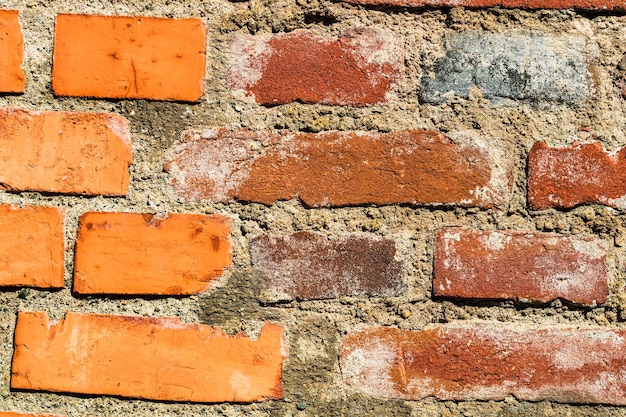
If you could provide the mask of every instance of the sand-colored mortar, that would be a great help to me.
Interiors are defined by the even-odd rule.
[[[519,402],[511,396],[500,402],[442,402],[429,398],[418,402],[372,398],[342,384],[338,362],[338,348],[341,337],[351,330],[380,324],[416,330],[432,324],[476,320],[550,326],[557,323],[622,327],[626,318],[626,262],[624,217],[617,211],[594,205],[567,211],[528,212],[526,202],[525,158],[533,142],[543,140],[553,145],[596,140],[612,151],[625,146],[625,101],[620,94],[618,65],[626,51],[626,15],[567,11],[470,10],[389,10],[357,7],[317,0],[186,1],[150,0],[125,1],[22,1],[0,1],[1,8],[18,9],[25,40],[26,93],[0,97],[0,105],[42,110],[117,112],[131,121],[134,159],[129,194],[123,198],[48,196],[37,193],[0,193],[0,203],[53,205],[67,208],[66,289],[60,291],[4,290],[0,293],[0,409],[64,413],[70,416],[337,416],[626,416],[626,408]],[[262,129],[287,128],[295,131],[435,129],[444,132],[473,130],[495,142],[507,143],[513,151],[515,185],[509,210],[441,209],[390,206],[329,209],[306,209],[297,201],[281,202],[269,207],[256,204],[183,203],[174,193],[163,166],[182,130],[215,127]],[[16,311],[41,310],[58,319],[67,311],[180,317],[182,321],[221,326],[228,334],[243,330],[255,337],[263,320],[274,320],[286,326],[289,357],[284,366],[284,400],[257,404],[181,404],[98,397],[9,391],[10,366]],[[201,18],[209,28],[207,43],[207,77],[203,99],[197,105],[136,100],[99,100],[53,97],[50,86],[54,17],[58,13],[74,13]],[[231,271],[207,294],[176,298],[74,297],[70,291],[74,240],[79,216],[87,211],[219,213],[233,219],[233,265]],[[431,299],[431,279],[435,231],[447,225],[489,229],[539,230],[598,237],[609,244],[608,264],[611,294],[606,306],[580,309],[557,301],[545,306],[506,302],[460,303]],[[293,104],[267,108],[234,99],[226,84],[231,36],[236,33],[267,34],[305,28],[323,36],[334,36],[352,28],[372,27],[398,36],[405,51],[403,75],[385,105],[357,108]],[[591,64],[595,88],[592,98],[575,106],[547,105],[493,106],[476,91],[467,99],[454,99],[443,105],[420,105],[417,94],[422,70],[444,55],[443,38],[448,33],[476,30],[496,33],[519,29],[584,36],[595,49]],[[250,266],[248,238],[261,233],[286,234],[301,230],[319,231],[332,237],[351,232],[367,232],[395,239],[407,289],[401,297],[361,299],[355,298],[262,305],[257,301],[258,281]]]

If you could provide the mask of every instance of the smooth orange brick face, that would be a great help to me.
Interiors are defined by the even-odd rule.
[[[528,198],[531,209],[538,210],[552,208],[570,208],[583,204],[602,204],[615,208],[626,209],[626,148],[622,148],[615,156],[609,155],[599,143],[581,144],[575,144],[565,147],[551,147],[542,142],[536,142],[531,150],[528,159]]]
[[[206,28],[200,19],[173,19],[138,17],[124,17],[81,15],[59,15],[56,19],[52,84],[55,95],[84,96],[104,98],[141,98],[161,100],[197,101],[203,93],[205,70],[205,48]]]
[[[74,291],[84,294],[192,294],[206,291],[216,279],[220,277],[231,262],[230,241],[230,220],[217,215],[171,214],[166,219],[158,219],[150,214],[124,213],[102,213],[94,212],[85,214],[81,217],[76,246],[74,277]]]
[[[622,1],[606,0],[459,0],[353,0],[344,0],[348,3],[366,5],[408,7],[459,7],[474,8],[497,7],[529,9],[571,9],[606,10],[622,10],[626,9],[626,3]]]
[[[36,191],[72,194],[107,195],[126,195],[129,181],[128,168],[132,160],[130,138],[130,129],[127,120],[120,116],[112,114],[26,111],[17,109],[1,109],[0,114],[0,184],[3,189],[14,191]]]
[[[252,36],[242,36],[235,39],[232,49],[232,64],[229,69],[228,82],[235,95],[251,97],[258,103],[266,105],[275,105],[293,102],[362,106],[385,102],[387,93],[391,91],[394,83],[400,75],[403,54],[400,46],[392,37],[371,30],[347,34],[339,38],[325,38],[313,35],[310,31],[301,30],[287,34],[268,37]]]
[[[438,327],[426,330],[410,331],[387,327],[375,328],[350,334],[344,338],[340,350],[340,365],[344,381],[374,396],[417,400],[430,396],[443,400],[501,400],[510,394],[523,401],[536,401],[549,400],[568,403],[599,403],[626,405],[626,346],[624,330],[601,328],[524,328],[498,325],[493,326],[475,325],[464,327]]]
[[[0,92],[11,93],[20,93],[24,91],[25,83],[25,76],[21,66],[23,58],[23,39],[18,18],[18,11],[12,10],[0,10]]]
[[[179,194],[190,200],[208,200],[217,202],[240,201],[256,202],[270,205],[279,200],[300,199],[305,205],[313,207],[398,204],[497,207],[508,206],[511,182],[511,157],[495,144],[482,142],[473,135],[458,135],[454,141],[440,133],[431,131],[406,131],[390,133],[346,132],[328,132],[316,134],[297,134],[281,131],[253,132],[242,130],[232,132],[224,129],[184,132],[172,158],[165,167],[173,176],[173,184]]]
[[[0,240],[0,286],[22,286],[44,288],[62,288],[64,283],[64,212],[61,208],[47,207],[22,207],[7,205],[0,205],[0,234],[5,237]]]
[[[434,269],[433,294],[442,296],[462,298],[507,299],[546,302],[560,298],[576,303],[591,305],[604,303],[608,295],[608,276],[605,263],[607,245],[598,239],[525,231],[487,231],[447,228],[437,232]]]
[[[284,329],[279,324],[265,323],[257,340],[253,341],[244,335],[228,336],[211,326],[180,323],[179,318],[154,318],[81,314],[68,312],[64,320],[50,323],[44,312],[20,312],[18,318],[15,333],[15,350],[12,367],[11,388],[89,394],[100,394],[169,401],[202,402],[248,402],[282,398],[282,362],[286,356],[283,338]]]
[[[7,411],[8,412],[0,412],[0,417],[66,417],[62,415],[52,414],[29,413],[14,412],[11,412]]]

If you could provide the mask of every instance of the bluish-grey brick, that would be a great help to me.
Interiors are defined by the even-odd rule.
[[[444,102],[451,95],[467,98],[472,85],[481,90],[484,96],[492,100],[495,104],[513,100],[532,102],[570,103],[582,102],[590,95],[592,88],[588,62],[586,41],[581,36],[565,35],[551,35],[538,32],[518,31],[499,34],[473,31],[453,34],[446,38],[446,55],[437,61],[433,67],[428,69],[422,78],[420,96],[423,102],[438,104]]]

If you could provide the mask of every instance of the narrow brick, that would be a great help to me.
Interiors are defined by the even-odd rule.
[[[158,400],[192,402],[249,402],[282,398],[282,362],[286,356],[283,338],[284,330],[279,324],[265,323],[257,340],[252,342],[246,335],[229,336],[212,326],[181,323],[178,318],[152,318],[129,316],[92,315],[68,312],[63,320],[49,323],[47,314],[42,312],[19,312],[15,333],[15,349],[12,366],[11,387],[15,389],[118,396]]]
[[[234,39],[232,50],[232,63],[229,70],[228,83],[237,97],[252,97],[258,104],[275,105],[293,102],[362,106],[386,102],[386,96],[391,90],[401,71],[402,53],[397,41],[389,35],[369,29],[360,33],[352,32],[337,38],[326,38],[314,35],[310,31],[300,30],[285,35],[259,36],[240,36]]]
[[[252,132],[241,130],[232,132],[224,129],[185,132],[166,168],[173,175],[173,185],[179,194],[189,200],[207,200],[216,202],[241,201],[256,202],[270,205],[279,200],[300,199],[307,207],[404,204],[439,206],[453,206],[504,207],[508,205],[511,183],[511,157],[499,146],[471,133],[454,134],[454,140],[439,133],[430,131],[407,131],[391,133],[341,132],[328,132],[316,134],[295,134],[287,132]]]
[[[18,11],[14,10],[0,10],[0,92],[7,93],[20,93],[24,92],[25,84],[25,76],[21,66],[23,59],[23,38],[18,18]]]
[[[64,415],[52,414],[30,413],[15,412],[9,411],[0,411],[0,417],[65,417]]]
[[[578,304],[594,305],[604,303],[608,295],[608,277],[605,264],[607,245],[598,239],[525,231],[486,231],[449,228],[437,232],[433,286],[434,295],[463,298],[514,299],[537,302],[546,302],[561,298]]]
[[[55,94],[63,96],[83,96],[103,98],[120,98],[195,101],[201,97],[204,88],[206,28],[200,19],[173,19],[142,17],[99,16],[89,15],[58,15],[56,19],[52,79],[52,86]]]
[[[622,148],[615,156],[609,155],[599,143],[575,144],[565,147],[552,147],[542,142],[536,142],[531,150],[528,159],[528,198],[531,209],[538,210],[553,208],[571,208],[584,204],[601,204],[622,210],[626,208],[626,148]]]
[[[489,326],[441,326],[424,330],[410,331],[386,327],[374,328],[350,334],[344,338],[340,350],[340,365],[344,381],[374,396],[417,400],[430,396],[443,400],[501,400],[510,394],[523,401],[540,401],[547,400],[566,403],[595,403],[626,405],[626,388],[625,331],[620,329],[576,327],[526,328],[499,325]]]
[[[428,7],[454,7],[477,8],[497,7],[527,9],[571,9],[594,10],[626,10],[626,2],[622,1],[606,0],[345,0],[346,3],[375,6],[385,6],[419,8]]]
[[[81,216],[77,239],[74,272],[74,291],[83,294],[152,294],[156,295],[173,294],[193,294],[206,291],[231,263],[230,235],[230,222],[227,218],[216,215],[184,214],[170,214],[166,219],[159,219],[150,214],[89,212]]]
[[[253,266],[259,272],[263,287],[261,299],[271,302],[296,299],[325,299],[346,296],[394,296],[399,294],[403,288],[400,263],[394,259],[396,248],[393,240],[362,234],[352,234],[330,240],[320,233],[308,232],[299,232],[292,235],[279,237],[268,235],[262,235],[252,239],[250,245]]]
[[[97,113],[42,112],[13,109],[0,109],[0,188],[12,191],[36,191],[56,193],[102,195],[126,195],[129,181],[128,168],[132,160],[130,140],[130,128],[127,120],[118,115]]]
[[[547,34],[535,31],[510,31],[503,33],[469,31],[450,35],[445,38],[445,56],[437,60],[433,66],[427,69],[421,80],[420,99],[428,103],[438,104],[446,101],[454,96],[468,98],[472,89],[480,90],[483,96],[491,100],[492,104],[503,105],[513,104],[518,101],[533,105],[558,104],[581,104],[590,96],[593,86],[590,76],[589,58],[586,53],[589,49],[588,41],[583,36]]]
[[[0,240],[0,286],[50,288],[63,288],[64,282],[64,210],[59,208],[36,206],[20,207],[12,205],[0,205],[0,234],[5,237]]]

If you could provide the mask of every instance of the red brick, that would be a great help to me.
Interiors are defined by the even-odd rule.
[[[15,412],[8,411],[4,412],[0,412],[0,417],[64,417],[66,416],[55,414],[49,414],[33,413],[29,413]]]
[[[20,93],[24,92],[25,82],[25,76],[21,66],[23,59],[23,38],[18,18],[18,11],[14,10],[0,10],[0,92],[9,93]]]
[[[104,98],[140,98],[166,100],[197,101],[201,96],[204,89],[206,28],[200,19],[166,19],[162,18],[79,15],[58,15],[56,19],[52,84],[55,94],[63,96],[86,96]]]
[[[77,237],[74,276],[74,291],[83,294],[193,294],[206,291],[231,263],[230,235],[230,222],[227,218],[216,215],[186,214],[170,214],[166,219],[158,219],[150,214],[124,213],[103,213],[94,212],[84,214],[81,218]]]
[[[68,312],[63,320],[49,323],[46,312],[19,312],[15,333],[15,349],[12,366],[11,387],[17,389],[118,396],[171,401],[198,402],[247,402],[282,398],[282,362],[286,356],[283,338],[284,330],[279,324],[265,323],[257,340],[253,341],[243,334],[228,336],[212,326],[181,323],[178,318],[155,318],[80,314]]]
[[[208,200],[217,202],[242,201],[255,202],[271,205],[276,201],[298,198],[309,207],[399,204],[496,207],[508,206],[511,180],[510,157],[494,144],[488,144],[469,134],[456,135],[455,141],[439,133],[430,131],[407,131],[384,134],[360,132],[329,132],[317,134],[294,134],[286,132],[251,132],[244,130],[231,132],[223,129],[202,132],[194,131],[185,132],[166,168],[173,176],[173,184],[180,195],[189,200]]]
[[[37,191],[57,193],[103,195],[126,195],[129,181],[128,168],[132,160],[130,140],[130,129],[127,120],[118,115],[95,113],[42,112],[13,109],[1,109],[0,114],[0,188],[13,191]]]
[[[405,7],[455,7],[476,8],[497,7],[527,9],[576,9],[599,10],[622,10],[626,9],[626,2],[622,1],[604,0],[344,0],[348,3],[362,5]]]
[[[528,161],[528,198],[531,209],[538,210],[552,208],[570,208],[583,204],[602,204],[612,207],[622,209],[626,209],[626,148],[622,148],[615,156],[609,155],[599,143],[581,144],[575,144],[565,147],[551,147],[542,142],[536,142],[530,151]]]
[[[275,237],[268,235],[262,235],[252,239],[250,245],[253,266],[259,272],[263,286],[262,297],[264,301],[274,301],[298,299],[325,299],[346,296],[398,296],[403,288],[400,263],[394,259],[396,248],[393,240],[361,234],[353,234],[329,240],[322,234],[311,232],[299,232],[289,236]]]
[[[437,232],[434,270],[433,291],[434,295],[463,298],[508,299],[545,302],[560,298],[577,303],[591,305],[605,302],[608,295],[608,278],[605,263],[607,245],[598,239],[525,231],[485,231],[448,228]]]
[[[27,207],[20,207],[12,205],[0,205],[0,234],[5,237],[0,240],[0,286],[22,286],[44,288],[63,288],[64,282],[64,210],[59,208],[35,206]]]
[[[499,325],[493,326],[467,326],[442,327],[413,331],[390,328],[375,328],[350,334],[344,338],[340,350],[340,365],[344,381],[374,396],[415,400],[431,396],[444,400],[501,400],[508,395],[513,395],[520,400],[536,401],[549,400],[568,403],[599,403],[626,405],[626,383],[625,330],[617,329],[576,327],[526,328]]]
[[[232,49],[233,61],[229,71],[228,82],[235,95],[252,97],[260,104],[275,105],[293,102],[362,106],[386,102],[386,96],[392,89],[401,72],[402,52],[396,39],[370,29],[360,33],[352,32],[337,38],[324,38],[302,30],[283,35],[274,35],[270,37],[252,36],[242,36],[235,38]]]

